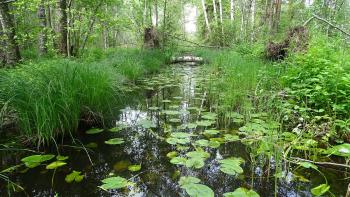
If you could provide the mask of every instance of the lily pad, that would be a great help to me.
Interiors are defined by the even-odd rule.
[[[220,170],[225,173],[230,175],[234,175],[243,173],[243,169],[239,166],[244,162],[244,160],[240,158],[230,157],[232,158],[224,159],[219,161],[220,165]]]
[[[224,138],[226,142],[231,142],[238,141],[239,140],[239,136],[230,134],[226,134],[225,133]]]
[[[92,135],[90,134],[97,134],[103,132],[103,129],[95,128],[93,128],[88,130],[87,129],[86,134]]]
[[[206,130],[202,133],[207,136],[211,136],[216,135],[220,133],[220,131],[213,129],[208,129],[210,130]]]
[[[237,189],[233,192],[223,193],[224,197],[259,197],[259,194],[252,190],[249,190],[245,188],[239,188]]]
[[[21,161],[27,166],[25,167],[32,168],[39,166],[42,163],[49,160],[53,159],[56,156],[54,155],[32,155],[21,159]]]
[[[175,157],[171,159],[170,162],[171,163],[177,165],[185,165],[185,164],[187,160],[186,158],[180,157]]]
[[[125,143],[123,142],[125,141],[121,138],[113,138],[111,139],[110,139],[106,141],[105,140],[105,144],[112,145],[117,145]]]
[[[195,141],[194,145],[203,147],[207,147],[209,145],[209,141],[204,139],[199,140]]]
[[[69,174],[65,177],[65,181],[68,183],[76,182],[78,183],[82,181],[84,177],[85,176],[80,174],[82,173],[78,171],[74,171],[73,169],[73,172]]]
[[[100,186],[99,187],[104,190],[117,189],[123,188],[129,185],[129,183],[126,179],[119,176],[115,177],[113,177],[107,178],[101,181],[104,183],[104,184]]]
[[[130,165],[129,167],[128,165],[128,170],[134,172],[141,170],[141,165]]]
[[[146,119],[145,120],[141,120],[139,123],[140,126],[146,129],[152,128],[156,128],[156,126],[153,122],[153,121]]]
[[[55,158],[60,161],[64,161],[68,159],[70,157],[66,156],[59,155]]]
[[[194,197],[214,197],[214,193],[212,189],[205,185],[201,184],[199,184],[200,180],[198,178],[192,177],[188,176],[190,177],[181,177],[179,181],[180,187],[186,191],[189,196]]]
[[[210,126],[215,123],[215,121],[207,120],[200,120],[202,121],[198,121],[195,123],[199,126],[207,127]]]
[[[63,166],[67,164],[66,162],[60,161],[55,161],[46,166],[46,169],[53,170],[51,169],[56,169]]]

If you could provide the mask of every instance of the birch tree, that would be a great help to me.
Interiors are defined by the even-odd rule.
[[[230,0],[230,17],[231,21],[234,21],[234,13],[235,15],[234,10],[235,12],[234,5],[235,7],[234,3],[234,0]]]
[[[65,0],[59,0],[57,1],[58,13],[58,20],[59,18],[58,29],[59,36],[58,45],[58,49],[61,54],[65,56],[69,55],[68,54],[68,48],[67,44],[68,30],[67,26],[68,22],[67,11],[66,13],[67,5],[67,1]]]
[[[211,29],[210,26],[207,12],[206,7],[205,0],[202,0],[202,7],[205,20],[205,22],[208,32],[211,33]]]

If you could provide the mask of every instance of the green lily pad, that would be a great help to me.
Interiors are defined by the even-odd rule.
[[[171,159],[170,162],[171,163],[177,165],[185,165],[187,159],[182,157],[175,157]]]
[[[130,165],[129,167],[128,165],[128,170],[134,172],[141,170],[141,165]]]
[[[53,159],[56,156],[54,155],[32,155],[21,159],[21,161],[27,166],[25,167],[32,168],[39,166],[42,163],[49,160]]]
[[[167,155],[166,156],[171,159],[177,156],[179,154],[175,151],[174,151],[167,153]]]
[[[189,196],[194,197],[214,197],[214,193],[212,189],[205,185],[201,184],[199,184],[200,180],[194,177],[181,177],[179,181],[179,183],[180,187],[186,191]]]
[[[88,130],[87,129],[86,134],[92,135],[90,134],[97,134],[103,132],[103,129],[95,128],[93,128]]]
[[[198,121],[195,123],[199,126],[207,127],[210,126],[215,123],[215,121],[207,120],[200,120],[202,121]]]
[[[104,183],[104,184],[100,186],[99,187],[104,190],[117,189],[123,188],[129,185],[129,183],[126,179],[119,176],[115,177],[113,177],[107,178],[101,181]]]
[[[63,156],[59,155],[55,158],[60,161],[64,161],[68,159],[70,157],[66,156]]]
[[[125,141],[121,138],[113,138],[111,139],[110,139],[106,141],[105,140],[105,144],[112,145],[117,145],[125,143],[123,142]]]
[[[249,190],[245,188],[239,188],[237,189],[233,192],[223,193],[224,197],[259,197],[259,194],[252,190]]]
[[[53,170],[51,169],[56,169],[63,166],[67,164],[66,162],[60,161],[55,161],[46,166],[46,169]]]
[[[153,122],[153,121],[145,119],[145,120],[140,121],[139,124],[141,126],[146,129],[152,128],[156,128],[156,126]]]
[[[80,174],[82,173],[78,171],[74,171],[73,169],[73,172],[69,174],[65,177],[65,181],[68,183],[76,182],[78,183],[82,181],[84,177],[85,176]]]
[[[211,136],[216,135],[220,133],[220,131],[213,129],[208,129],[210,130],[206,130],[202,133],[207,136]]]
[[[243,173],[243,169],[239,166],[244,162],[244,160],[240,158],[230,157],[232,158],[224,159],[219,161],[220,165],[220,170],[225,173],[230,175],[234,175]]]
[[[203,147],[207,147],[209,145],[209,141],[204,139],[199,140],[195,141],[194,145]]]
[[[239,140],[239,136],[230,134],[226,134],[225,133],[224,138],[226,142],[231,142],[238,141]]]

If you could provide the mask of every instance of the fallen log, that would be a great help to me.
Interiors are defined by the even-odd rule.
[[[195,63],[200,64],[204,63],[204,59],[202,57],[198,57],[189,55],[188,56],[172,57],[170,63],[174,64],[177,63]]]

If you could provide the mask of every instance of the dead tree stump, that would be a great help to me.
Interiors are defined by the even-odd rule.
[[[147,48],[151,49],[155,48],[159,48],[159,39],[157,31],[155,27],[146,27],[144,31],[144,47]]]
[[[287,56],[289,52],[302,52],[307,50],[309,37],[308,31],[306,27],[304,26],[298,26],[289,30],[287,34],[285,39],[282,41],[277,43],[271,42],[268,43],[265,50],[266,57],[271,60],[279,60],[283,59]]]

